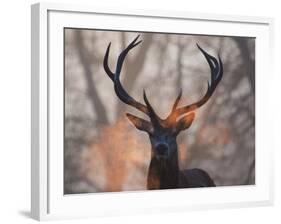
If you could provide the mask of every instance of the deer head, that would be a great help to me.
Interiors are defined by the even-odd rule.
[[[197,44],[197,46],[205,57],[209,65],[211,73],[211,80],[207,84],[207,90],[204,96],[197,102],[178,108],[178,105],[182,95],[182,90],[179,94],[174,103],[171,111],[167,118],[161,119],[155,112],[148,100],[145,91],[143,91],[143,97],[145,105],[137,101],[125,91],[120,81],[120,74],[124,60],[129,51],[141,43],[141,41],[138,41],[139,35],[120,53],[118,58],[115,72],[111,71],[108,65],[108,60],[111,43],[109,43],[105,54],[103,63],[105,71],[114,84],[114,89],[116,94],[122,102],[133,107],[147,115],[149,117],[149,121],[128,113],[126,115],[136,128],[149,134],[149,136],[152,148],[152,158],[157,160],[166,161],[173,158],[177,158],[177,145],[176,140],[177,136],[180,132],[189,128],[195,117],[194,111],[206,103],[210,99],[222,77],[223,73],[223,66],[220,57],[218,57],[219,60],[207,53]]]

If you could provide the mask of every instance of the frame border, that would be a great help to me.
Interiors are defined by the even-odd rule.
[[[272,59],[274,42],[273,36],[274,30],[274,19],[267,17],[258,17],[202,13],[175,11],[141,10],[135,9],[119,9],[97,8],[93,6],[85,6],[69,4],[45,3],[36,3],[31,6],[31,163],[31,217],[37,220],[45,220],[50,219],[49,204],[49,175],[48,171],[49,157],[48,148],[49,128],[48,123],[49,117],[48,112],[49,108],[48,95],[49,90],[48,69],[48,59],[49,55],[48,48],[48,11],[72,12],[81,13],[127,16],[178,19],[182,19],[208,21],[216,21],[232,23],[263,24],[269,26],[269,36],[270,46],[269,53]],[[272,205],[274,196],[273,181],[273,174],[270,177],[270,189],[268,201],[250,202],[246,205],[245,204],[207,205],[201,208],[195,208],[193,209],[238,207],[261,206],[268,205]],[[170,211],[182,211],[193,208],[178,209],[171,207]],[[270,158],[272,161],[273,155],[273,150],[269,149]],[[273,73],[272,61],[271,63],[270,72]],[[273,162],[270,168],[273,173]]]

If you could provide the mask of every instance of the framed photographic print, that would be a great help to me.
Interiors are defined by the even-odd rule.
[[[270,135],[267,131],[270,118],[267,103],[271,79],[272,19],[179,12],[98,9],[89,7],[40,3],[32,6],[32,206],[32,217],[40,220],[65,218],[88,217],[212,208],[253,206],[271,204],[273,199],[272,184],[272,157]]]

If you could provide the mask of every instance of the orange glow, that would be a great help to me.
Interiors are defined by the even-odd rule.
[[[105,127],[100,130],[100,135],[95,140],[95,142],[90,145],[83,155],[83,165],[84,172],[88,179],[97,186],[100,191],[121,191],[125,189],[127,183],[137,189],[145,189],[147,171],[144,172],[144,169],[147,169],[150,156],[150,146],[148,143],[148,137],[140,134],[129,122],[126,118],[124,118],[119,120],[114,124]]]
[[[124,117],[123,117],[114,123],[99,129],[99,136],[95,137],[84,152],[82,158],[82,172],[93,185],[98,192],[112,192],[128,190],[142,190],[146,189],[147,173],[150,160],[151,146],[147,134],[138,130]],[[216,122],[197,131],[196,137],[196,141],[199,144],[207,144],[226,145],[230,140],[230,132],[226,123],[220,122]],[[179,165],[181,169],[186,169],[189,161],[189,153],[187,149],[187,141],[178,145],[179,155]],[[203,115],[194,110],[193,113],[196,113],[195,120]],[[154,186],[158,186],[157,178],[153,183]],[[215,147],[207,147],[211,149]]]

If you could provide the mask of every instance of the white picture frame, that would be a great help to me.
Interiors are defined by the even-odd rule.
[[[100,9],[90,6],[85,6],[39,3],[32,6],[32,136],[32,184],[31,213],[33,218],[40,220],[105,216],[174,211],[184,211],[192,209],[199,209],[269,205],[273,203],[273,176],[272,172],[273,162],[270,135],[267,131],[271,118],[267,106],[271,82],[273,74],[271,62],[273,43],[272,35],[273,25],[273,19],[268,18],[207,14],[197,13],[135,10],[117,9]],[[243,36],[251,36],[256,37],[256,171],[256,184],[252,186],[240,186],[200,189],[188,189],[160,191],[127,192],[72,195],[63,195],[63,138],[62,134],[63,118],[62,108],[63,104],[62,90],[63,86],[63,27],[92,28],[119,30],[136,30],[204,34]]]

